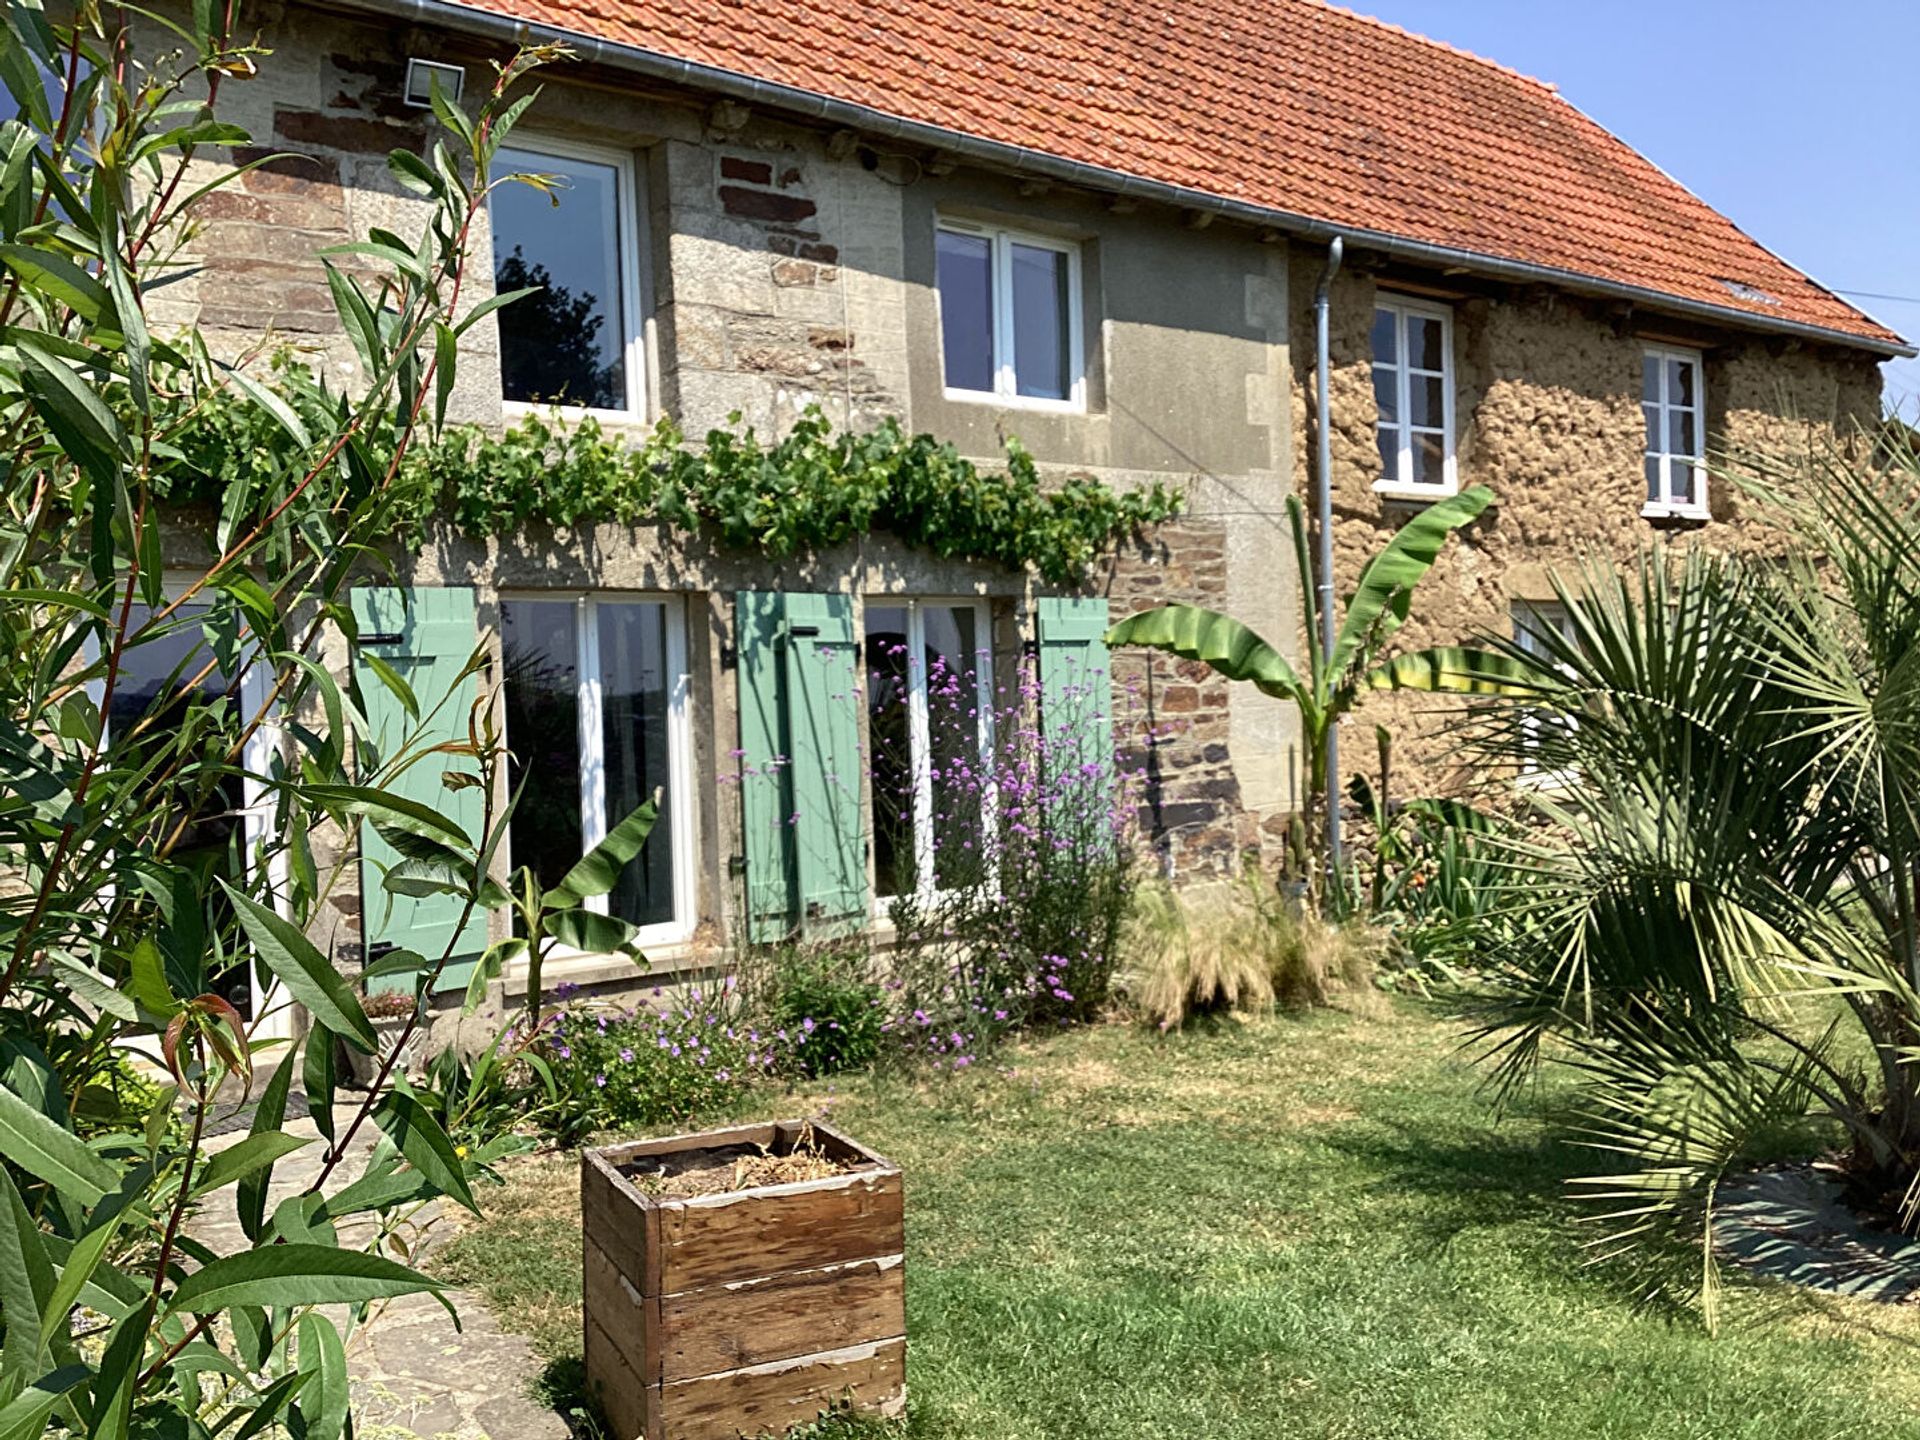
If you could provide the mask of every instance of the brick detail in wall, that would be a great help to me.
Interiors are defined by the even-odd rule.
[[[268,327],[293,335],[335,335],[339,327],[316,252],[353,239],[343,185],[352,182],[355,162],[383,156],[395,148],[422,149],[427,139],[424,112],[403,104],[404,60],[335,53],[321,57],[322,107],[276,105],[269,144],[235,148],[234,162],[244,165],[270,155],[275,157],[202,203],[200,213],[210,224],[204,247],[201,322],[210,328],[258,332]]]
[[[269,156],[264,164],[200,203],[198,214],[207,222],[200,322],[210,329],[275,330],[301,334],[333,334],[339,327],[316,251],[350,240],[339,159],[327,156],[235,147],[234,162],[244,165]]]
[[[830,291],[844,283],[839,247],[822,233],[819,203],[809,191],[805,170],[790,158],[721,154],[714,194],[724,215],[758,233],[776,289]],[[856,408],[874,416],[897,412],[902,406],[862,357],[859,334],[850,328],[791,315],[738,312],[725,318],[726,354],[714,357],[722,367],[775,377],[851,399]]]
[[[1229,750],[1229,685],[1204,665],[1142,650],[1123,649],[1113,655],[1117,745],[1128,769],[1141,772],[1139,827],[1142,840],[1178,875],[1231,871],[1245,853],[1262,848],[1259,819],[1244,809]],[[1164,602],[1189,603],[1215,609],[1229,609],[1224,525],[1218,521],[1192,519],[1158,527],[1150,536],[1113,557],[1106,590],[1114,620]]]

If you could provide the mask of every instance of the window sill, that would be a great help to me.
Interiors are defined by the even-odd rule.
[[[1013,409],[1047,413],[1082,415],[1089,413],[1083,399],[1058,400],[951,388],[943,388],[943,398],[951,402],[984,406],[1002,409]]]
[[[502,416],[512,422],[532,416],[555,417],[562,421],[575,424],[586,419],[592,419],[604,425],[629,429],[649,427],[653,422],[646,413],[636,410],[618,410],[509,400],[502,398]]]
[[[1640,513],[1642,518],[1652,521],[1666,521],[1692,523],[1706,523],[1710,518],[1710,512],[1703,506],[1674,506],[1650,502],[1644,505]]]
[[[1428,486],[1403,484],[1391,481],[1375,481],[1372,487],[1374,493],[1389,501],[1412,504],[1429,504],[1455,496],[1459,493],[1457,485]]]
[[[542,986],[549,995],[561,984],[584,988],[603,985],[622,985],[632,989],[652,985],[683,973],[704,968],[716,961],[720,951],[689,938],[673,943],[641,946],[648,962],[643,967],[624,955],[572,952],[549,957],[542,970]],[[528,989],[528,967],[524,958],[509,964],[501,978],[508,1001],[525,999]]]
[[[1577,773],[1568,769],[1523,771],[1517,778],[1517,788],[1533,793],[1558,794],[1566,792],[1576,784]]]

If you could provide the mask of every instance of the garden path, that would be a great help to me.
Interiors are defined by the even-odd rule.
[[[569,1429],[558,1415],[532,1401],[526,1390],[542,1365],[525,1339],[502,1330],[478,1296],[450,1290],[462,1327],[457,1333],[444,1308],[429,1294],[405,1296],[385,1302],[347,1343],[357,1437],[366,1440],[565,1440]],[[268,1214],[281,1199],[308,1188],[320,1171],[325,1146],[310,1118],[290,1119],[283,1129],[316,1142],[278,1162],[268,1200]],[[222,1191],[219,1208],[202,1213],[190,1233],[222,1254],[242,1250],[248,1244],[231,1209],[232,1190]],[[419,1265],[455,1230],[434,1202],[416,1215],[407,1244]],[[356,1162],[371,1150],[377,1131],[369,1123],[356,1138],[350,1152]],[[215,1151],[246,1137],[244,1130],[212,1140],[208,1148]],[[358,1098],[339,1107],[337,1133],[344,1131]],[[338,1169],[338,1185],[356,1176],[360,1167],[351,1161]],[[342,1239],[351,1244],[352,1228],[342,1225]]]

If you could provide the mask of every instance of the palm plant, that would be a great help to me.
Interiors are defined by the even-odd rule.
[[[1205,663],[1229,680],[1251,683],[1261,692],[1294,703],[1302,724],[1305,826],[1335,866],[1328,758],[1334,727],[1370,689],[1405,689],[1470,694],[1495,689],[1535,668],[1526,658],[1444,646],[1379,661],[1383,646],[1408,618],[1415,589],[1431,568],[1450,533],[1476,519],[1494,498],[1487,486],[1473,486],[1414,515],[1363,569],[1330,650],[1315,641],[1322,632],[1318,596],[1313,584],[1303,507],[1291,497],[1288,508],[1305,619],[1307,671],[1303,676],[1278,649],[1241,622],[1206,608],[1173,604],[1134,614],[1109,629],[1108,645],[1144,645]]]
[[[1561,598],[1576,619],[1572,634],[1539,637],[1555,674],[1531,697],[1499,701],[1486,737],[1492,756],[1554,772],[1565,784],[1533,797],[1544,838],[1507,841],[1514,907],[1478,1017],[1506,1085],[1532,1073],[1553,1038],[1583,1078],[1582,1138],[1629,1167],[1580,1182],[1603,1204],[1608,1248],[1675,1254],[1642,1241],[1685,1233],[1701,1246],[1683,1275],[1714,1315],[1713,1216],[1718,1184],[1761,1135],[1795,1117],[1824,1116],[1844,1133],[1857,1200],[1914,1219],[1920,1168],[1920,799],[1920,465],[1904,447],[1866,467],[1839,449],[1789,478],[1762,474],[1747,481],[1803,548],[1780,562],[1649,553],[1634,576],[1593,571]]]

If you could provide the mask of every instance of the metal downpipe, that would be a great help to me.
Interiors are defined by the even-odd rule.
[[[1326,264],[1315,292],[1316,448],[1315,505],[1318,573],[1316,583],[1319,635],[1309,642],[1319,645],[1321,671],[1332,657],[1336,636],[1335,593],[1333,566],[1331,449],[1329,383],[1330,353],[1330,287],[1343,259],[1343,238],[1336,234],[1329,242]],[[1325,743],[1325,789],[1328,881],[1337,884],[1342,854],[1337,723],[1329,723]]]

